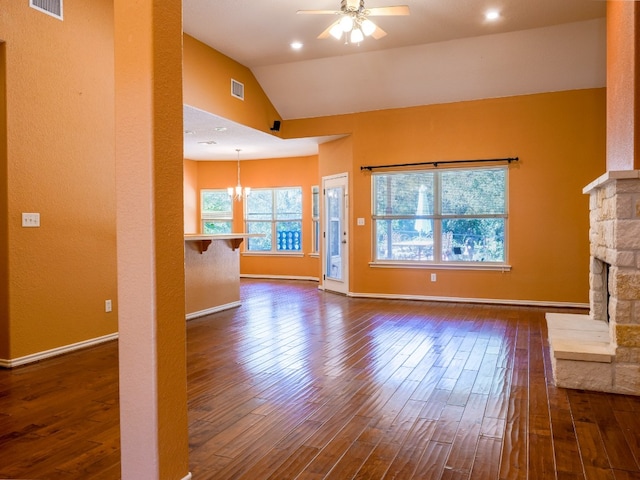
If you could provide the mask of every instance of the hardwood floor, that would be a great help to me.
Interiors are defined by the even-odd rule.
[[[194,479],[451,479],[604,479],[619,480],[640,479],[640,398],[554,388],[543,314],[550,309],[503,306],[354,299],[319,291],[311,282],[242,280],[242,307],[188,322],[188,379],[190,434],[190,464]],[[0,478],[47,479],[119,479],[119,441],[117,391],[117,342],[111,343],[12,370],[0,370]]]

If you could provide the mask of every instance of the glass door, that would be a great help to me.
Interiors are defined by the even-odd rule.
[[[347,174],[342,174],[335,176],[323,178],[324,209],[323,234],[324,245],[323,252],[323,287],[327,290],[348,294],[348,276],[349,272],[348,255],[348,222],[346,221],[348,204],[347,183]]]

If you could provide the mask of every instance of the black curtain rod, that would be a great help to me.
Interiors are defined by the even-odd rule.
[[[411,163],[387,165],[360,166],[361,170],[367,170],[371,171],[375,169],[390,168],[413,166],[432,165],[437,168],[440,165],[448,164],[469,163],[496,162],[505,162],[509,163],[518,161],[520,159],[517,157],[513,157],[509,158],[484,159],[466,160],[437,161],[429,162],[425,162]]]

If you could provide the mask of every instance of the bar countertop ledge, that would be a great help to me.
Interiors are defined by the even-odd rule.
[[[185,234],[185,303],[186,319],[188,320],[231,308],[240,306],[240,245],[247,238],[263,236],[260,234],[230,233],[228,234]]]

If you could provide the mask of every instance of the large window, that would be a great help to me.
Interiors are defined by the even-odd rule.
[[[247,233],[260,233],[264,237],[248,238],[247,251],[256,252],[289,253],[302,251],[302,187],[289,187],[287,188],[263,189],[252,189],[251,194],[247,197],[245,215],[246,229]]]
[[[229,195],[226,189],[208,190],[201,190],[201,230],[203,234],[211,234],[230,233],[232,230],[233,210],[232,199]]]
[[[507,178],[507,167],[492,168],[433,170],[411,171],[373,174],[373,223],[374,227],[375,261],[440,264],[464,263],[504,264],[506,260]]]

